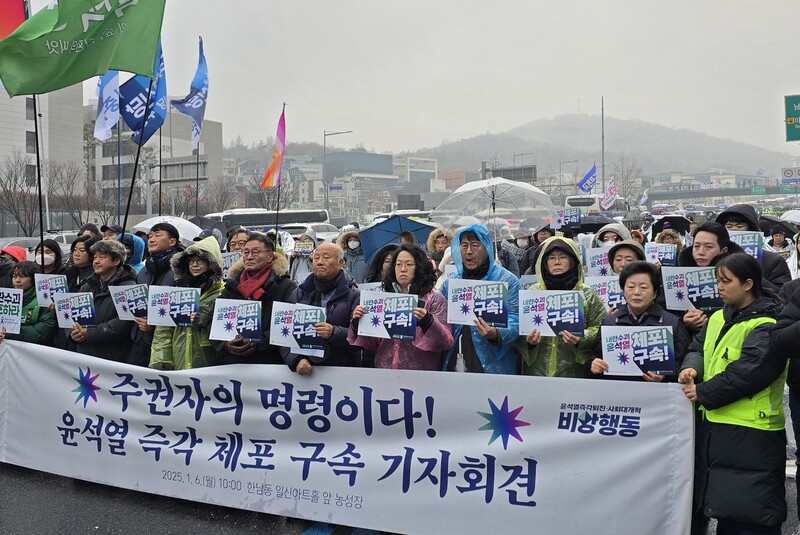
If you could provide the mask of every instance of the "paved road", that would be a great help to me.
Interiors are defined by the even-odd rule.
[[[0,463],[0,535],[70,534],[115,535],[143,534],[172,535],[196,534],[213,535],[275,534],[290,535],[363,535],[376,533],[351,528],[330,526],[294,519],[164,497],[76,480]],[[789,505],[789,518],[782,530],[783,535],[793,535],[798,528],[795,485],[793,479],[787,479],[787,501]],[[712,524],[708,533],[715,533]],[[795,464],[791,462],[792,477]]]

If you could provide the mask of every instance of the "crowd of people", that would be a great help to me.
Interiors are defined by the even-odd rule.
[[[101,358],[166,371],[230,364],[284,364],[299,375],[311,374],[316,366],[362,367],[681,383],[687,398],[697,405],[697,444],[693,532],[703,533],[708,518],[718,518],[719,533],[778,533],[787,513],[784,492],[785,443],[783,385],[789,382],[791,414],[800,418],[800,367],[791,359],[800,343],[800,281],[797,277],[798,245],[781,229],[773,229],[760,264],[731,240],[730,230],[760,230],[754,209],[736,205],[683,236],[668,228],[653,237],[646,227],[631,233],[623,224],[608,224],[591,237],[592,247],[607,247],[609,265],[618,278],[626,302],[611,311],[584,281],[585,269],[575,236],[545,227],[523,230],[515,237],[498,237],[480,223],[455,230],[435,229],[423,246],[411,235],[384,246],[365,259],[357,228],[344,229],[337,243],[319,242],[311,229],[301,239],[309,248],[285,253],[280,234],[231,229],[226,237],[217,231],[206,231],[186,248],[175,226],[161,222],[139,236],[116,227],[87,225],[71,246],[70,259],[62,259],[59,244],[44,239],[30,262],[21,248],[8,247],[0,251],[0,286],[22,289],[24,305],[21,334],[0,333],[0,337],[51,346]],[[676,364],[672,374],[646,373],[636,378],[609,376],[600,336],[605,326],[672,327]],[[668,311],[662,289],[660,265],[646,262],[644,241],[678,245],[678,266],[713,267],[724,306],[719,310]],[[199,288],[200,304],[188,327],[151,327],[143,317],[130,322],[118,318],[108,287],[138,284]],[[563,331],[546,337],[537,328],[520,334],[518,303],[520,275],[537,274],[536,290],[573,290],[584,294],[584,332]],[[359,322],[364,316],[358,285],[375,282],[382,291],[418,296],[414,339],[381,339],[359,334]],[[448,287],[452,278],[507,283],[507,326],[497,328],[480,318],[472,325],[450,325],[447,316]],[[306,304],[325,308],[326,320],[313,326],[325,345],[321,356],[313,357],[270,344],[270,316],[275,302]],[[70,291],[94,294],[96,326],[59,329],[52,307],[39,307],[34,286],[35,273],[65,274]],[[216,298],[261,301],[263,335],[259,342],[238,337],[226,342],[209,339]],[[224,278],[223,252],[242,253]]]

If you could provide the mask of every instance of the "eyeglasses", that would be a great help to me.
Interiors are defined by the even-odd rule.
[[[233,241],[229,242],[229,245],[239,247],[244,247],[247,242],[247,240],[242,240],[238,241]]]
[[[416,265],[415,263],[396,263],[396,268],[399,269],[406,269],[411,270],[409,269],[414,269]]]
[[[189,258],[187,262],[191,265],[192,264],[196,264],[200,265],[207,262],[205,259],[194,257],[196,258]]]
[[[242,257],[255,256],[253,257],[258,256],[264,253],[272,252],[262,249],[255,249],[253,250],[243,250],[242,252]]]

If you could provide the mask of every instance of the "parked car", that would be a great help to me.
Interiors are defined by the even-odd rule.
[[[311,224],[291,224],[282,226],[281,230],[288,232],[296,242],[310,228],[316,233],[318,245],[324,242],[334,242],[338,239],[340,231],[336,226],[328,223],[313,223]]]

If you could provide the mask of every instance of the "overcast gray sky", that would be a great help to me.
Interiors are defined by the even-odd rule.
[[[800,48],[800,36],[793,22],[798,0],[743,1],[739,0],[629,0],[518,0],[495,2],[464,0],[423,1],[329,0],[168,0],[162,34],[170,95],[185,94],[197,63],[197,35],[203,35],[211,79],[207,118],[223,122],[225,142],[240,134],[247,143],[274,134],[282,102],[287,101],[287,136],[290,141],[322,141],[323,130],[354,130],[353,134],[335,138],[335,144],[396,151],[420,148],[488,132],[501,132],[534,120],[577,111],[600,114],[600,96],[605,95],[606,115],[690,129],[799,155],[800,145],[784,143],[783,95],[800,93],[797,53]],[[87,84],[86,97],[92,96],[94,84]]]

